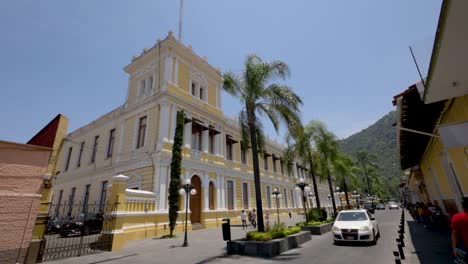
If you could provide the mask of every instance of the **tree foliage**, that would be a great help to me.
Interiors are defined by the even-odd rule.
[[[182,111],[177,112],[177,117],[175,133],[173,146],[172,151],[171,169],[169,191],[168,201],[169,203],[169,220],[170,236],[173,237],[173,231],[175,227],[179,209],[179,193],[180,183],[181,167],[182,155],[181,151],[183,142],[184,122],[184,112]]]
[[[375,166],[369,165],[365,168],[370,170],[371,174],[369,174],[376,194],[383,198],[389,198],[398,196],[398,184],[402,173],[399,167],[396,137],[396,130],[393,126],[396,116],[396,111],[391,111],[372,125],[365,129],[345,139],[340,141],[340,146],[343,151],[357,159],[359,151],[366,151],[370,157]],[[363,181],[363,173],[361,171],[359,179],[361,182],[357,189],[365,192],[367,183]],[[360,165],[362,171],[362,165]]]

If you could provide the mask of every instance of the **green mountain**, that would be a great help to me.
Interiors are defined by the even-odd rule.
[[[376,157],[375,162],[378,167],[378,171],[381,181],[381,185],[388,196],[397,198],[398,194],[398,186],[402,172],[399,165],[396,137],[396,129],[393,125],[396,120],[396,111],[391,111],[369,127],[340,141],[341,150],[355,158],[358,151],[363,150]]]

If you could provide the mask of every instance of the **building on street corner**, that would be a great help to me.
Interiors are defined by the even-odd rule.
[[[154,203],[154,209],[131,213],[136,218],[122,224],[120,234],[125,237],[122,241],[144,237],[149,234],[153,236],[168,234],[168,193],[172,145],[174,136],[177,111],[183,110],[186,116],[184,131],[182,170],[181,180],[190,179],[198,193],[189,199],[191,228],[219,226],[223,217],[230,217],[237,221],[242,209],[251,210],[256,207],[255,202],[251,152],[241,147],[240,131],[236,121],[223,114],[221,97],[222,85],[221,72],[195,53],[192,48],[181,43],[169,32],[168,36],[134,58],[124,69],[128,76],[128,89],[125,103],[94,121],[68,134],[64,140],[53,189],[54,195],[53,204],[93,203],[103,210],[111,194],[114,176],[120,175],[119,184],[124,182],[127,202],[131,200],[129,196],[136,195]],[[266,138],[265,151],[260,159],[263,204],[264,210],[275,209],[276,205],[270,194],[277,187],[282,193],[280,207],[282,212],[302,207],[300,196],[294,189],[299,177],[308,180],[308,168],[299,163],[285,164],[282,157],[285,146]],[[79,214],[83,208],[75,207],[68,214]],[[293,172],[288,175],[286,166],[291,166]],[[181,199],[180,208],[185,208],[184,199]],[[127,208],[117,214],[129,214]],[[144,221],[140,218],[138,214],[148,216]],[[320,200],[327,201],[326,192]],[[327,188],[324,181],[321,188]],[[276,211],[270,210],[270,216]]]

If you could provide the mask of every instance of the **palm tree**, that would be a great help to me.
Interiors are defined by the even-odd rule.
[[[333,169],[336,180],[339,184],[342,184],[346,199],[347,207],[350,208],[348,193],[348,188],[347,179],[351,179],[354,183],[356,181],[356,177],[355,173],[359,168],[355,164],[354,160],[348,155],[341,153],[339,153],[336,158],[336,159],[332,161]]]
[[[275,79],[285,79],[290,75],[289,67],[283,61],[275,61],[267,62],[255,55],[249,55],[245,62],[245,68],[242,74],[238,75],[231,72],[223,74],[223,84],[224,90],[233,96],[239,99],[244,106],[239,115],[239,122],[241,130],[242,140],[247,146],[249,142],[252,149],[254,178],[256,202],[258,217],[258,231],[263,232],[264,228],[262,203],[258,151],[263,155],[263,138],[262,125],[257,116],[266,116],[272,123],[276,131],[278,131],[280,124],[284,122],[290,131],[299,126],[300,122],[299,113],[299,108],[302,104],[300,97],[293,92],[290,87],[282,84],[272,83]]]
[[[363,150],[361,150],[356,153],[357,161],[361,167],[367,182],[367,190],[369,195],[372,195],[372,191],[370,179],[368,171],[370,166],[376,167],[376,165],[372,162],[374,161],[376,157],[375,156],[370,154],[367,151]]]
[[[315,145],[317,150],[320,155],[320,165],[321,175],[326,175],[328,182],[331,197],[333,206],[334,213],[336,216],[337,212],[336,205],[335,201],[331,175],[331,169],[332,161],[335,160],[338,154],[338,141],[336,136],[332,132],[328,131],[324,123],[317,121],[312,121],[305,127],[305,131],[311,134]]]
[[[315,160],[316,155],[315,151],[312,147],[313,139],[311,131],[305,131],[302,126],[297,128],[294,132],[289,134],[287,138],[288,146],[285,151],[283,156],[286,164],[290,163],[296,159],[300,159],[305,164],[309,163],[310,170],[310,178],[312,179],[317,208],[320,208],[320,201],[316,179],[315,174],[316,168],[314,158]],[[289,140],[294,137],[294,141],[291,145]],[[291,167],[287,166],[288,173]]]

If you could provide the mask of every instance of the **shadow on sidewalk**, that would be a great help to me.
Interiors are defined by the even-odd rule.
[[[410,235],[415,251],[413,254],[416,254],[421,264],[422,263],[453,263],[453,256],[451,250],[451,235],[450,230],[444,229],[427,229],[423,227],[423,225],[412,220],[407,221],[409,231],[407,235]]]

